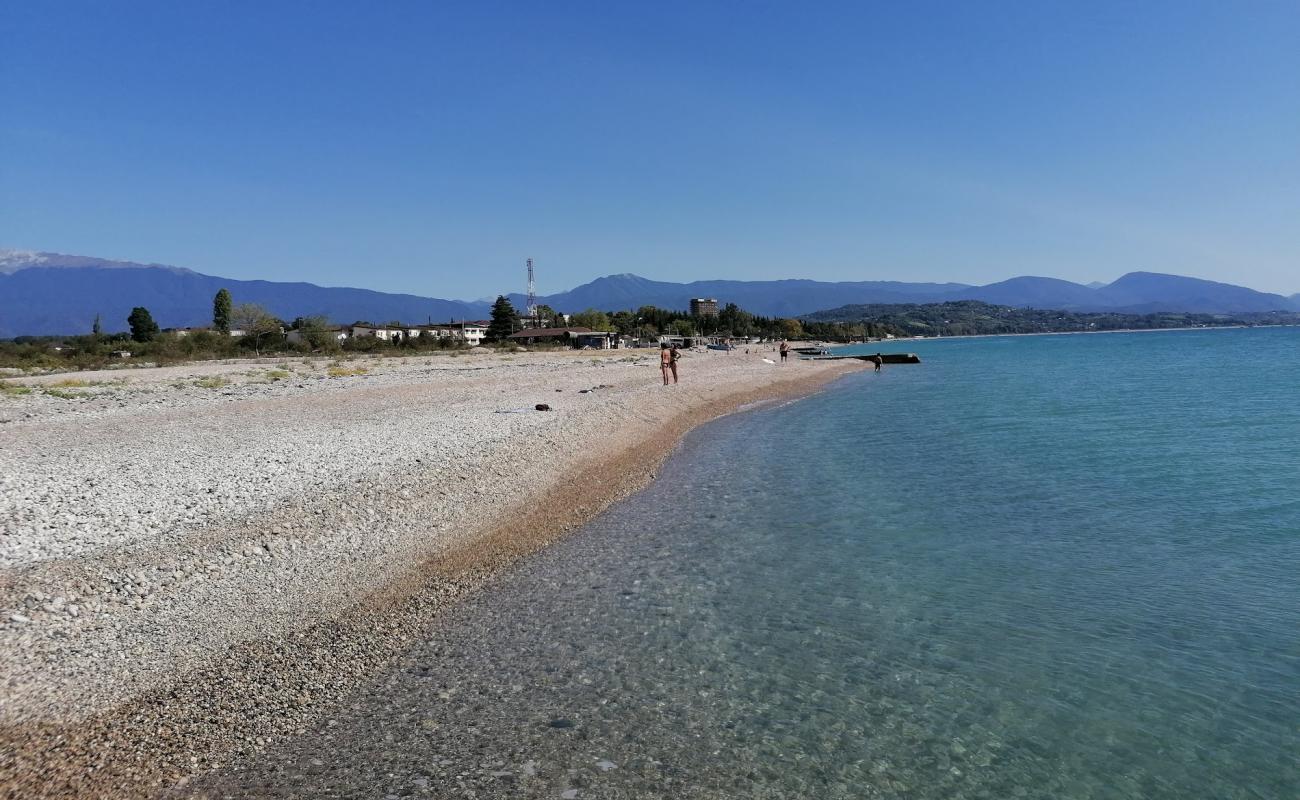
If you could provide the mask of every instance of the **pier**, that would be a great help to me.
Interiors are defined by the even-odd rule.
[[[822,354],[804,356],[802,360],[838,360],[853,359],[865,361],[872,361],[878,354],[884,364],[919,364],[922,360],[914,353],[888,353],[841,355],[833,355],[823,350]]]

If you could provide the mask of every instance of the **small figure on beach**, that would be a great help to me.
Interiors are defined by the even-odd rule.
[[[668,343],[661,343],[661,370],[663,378],[663,384],[668,386],[671,372],[672,357]]]
[[[669,364],[672,376],[672,381],[674,384],[678,382],[677,367],[677,362],[681,359],[681,354],[676,344],[673,344],[670,351],[670,360]]]
[[[783,363],[787,360],[790,348],[788,341],[783,340],[780,344],[779,350],[780,352],[780,359]]]
[[[871,360],[874,364],[874,372],[881,372],[883,365],[883,359],[882,354],[878,353],[871,357]]]

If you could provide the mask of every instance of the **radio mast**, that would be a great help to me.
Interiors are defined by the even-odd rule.
[[[526,308],[527,316],[532,318],[533,324],[536,324],[537,310],[537,302],[534,275],[534,267],[532,258],[528,258],[526,262],[527,266],[527,303]]]

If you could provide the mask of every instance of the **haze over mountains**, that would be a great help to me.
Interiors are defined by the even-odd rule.
[[[0,337],[86,333],[98,313],[106,331],[122,330],[132,306],[146,306],[162,327],[202,326],[210,322],[212,295],[225,286],[237,302],[259,303],[283,319],[321,314],[338,323],[399,320],[410,323],[485,318],[490,304],[384,293],[364,289],[320,287],[309,283],[235,280],[206,275],[173,266],[104,260],[90,257],[20,251],[0,251]],[[796,316],[849,304],[890,303],[925,303],[969,299],[1010,306],[1083,311],[1232,313],[1300,309],[1300,294],[1286,297],[1228,284],[1159,273],[1133,272],[1109,284],[1084,285],[1058,279],[1023,276],[982,286],[894,281],[828,282],[808,280],[745,281],[711,280],[682,283],[656,281],[629,274],[602,277],[565,292],[539,297],[539,301],[561,311],[634,309],[645,304],[685,310],[691,297],[713,297],[765,316]],[[524,296],[512,292],[510,299],[522,308]]]

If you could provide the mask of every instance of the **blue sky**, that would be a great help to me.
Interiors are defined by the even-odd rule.
[[[7,4],[0,32],[0,246],[174,264],[228,277],[297,280],[469,299],[523,288],[523,260],[536,258],[541,293],[559,291],[601,275],[626,271],[667,280],[788,277],[986,282],[1023,274],[1106,281],[1132,270],[1172,271],[1292,294],[1300,283],[1300,2],[835,3],[67,2]]]

